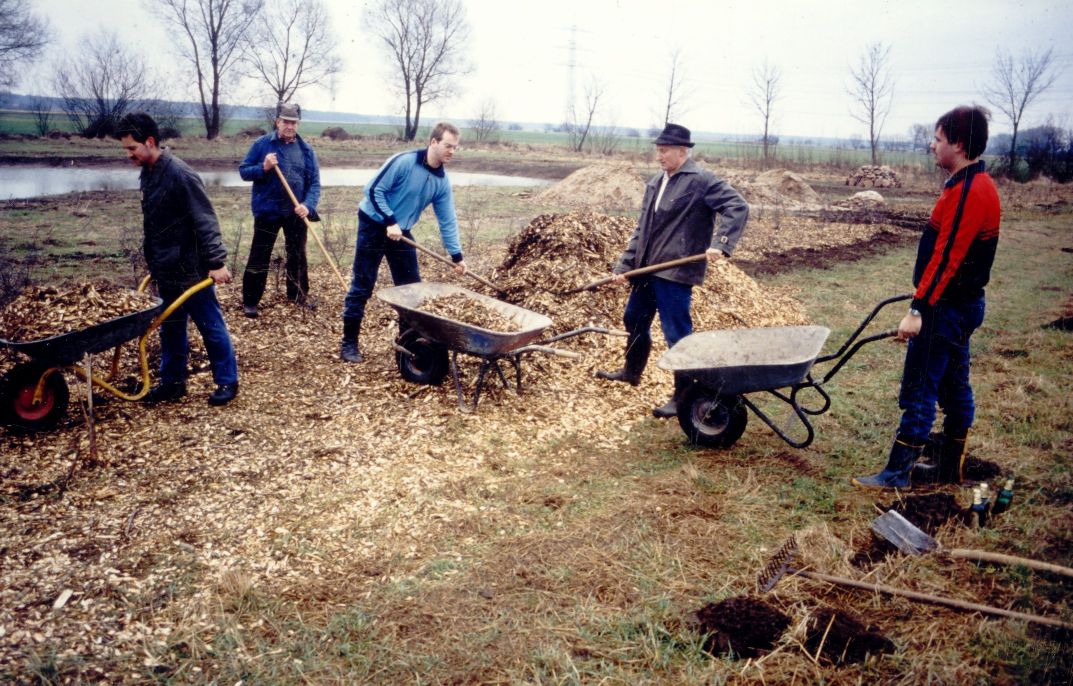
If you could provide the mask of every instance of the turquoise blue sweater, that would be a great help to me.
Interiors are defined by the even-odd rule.
[[[365,188],[365,195],[358,208],[370,218],[386,227],[397,224],[404,230],[409,230],[416,224],[425,208],[432,205],[438,221],[443,245],[456,263],[463,260],[452,190],[443,165],[435,169],[427,165],[427,149],[420,149],[396,154],[387,160],[374,178]]]

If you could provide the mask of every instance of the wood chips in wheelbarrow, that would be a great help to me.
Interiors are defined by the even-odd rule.
[[[452,294],[430,298],[422,303],[419,309],[438,316],[465,324],[493,331],[507,333],[521,331],[523,327],[516,321],[504,315],[481,301],[458,294]]]
[[[0,312],[0,338],[20,342],[38,340],[87,328],[103,322],[150,308],[154,305],[154,298],[148,294],[106,283],[80,281],[60,286],[28,287]]]

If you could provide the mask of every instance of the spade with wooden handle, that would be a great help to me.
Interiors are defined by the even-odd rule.
[[[597,288],[612,282],[618,276],[622,276],[628,278],[639,276],[656,272],[686,264],[703,261],[707,258],[707,254],[704,253],[668,261],[628,271],[621,274],[603,278],[580,287],[563,292],[561,295],[568,295]]]
[[[894,545],[904,553],[914,555],[929,553],[943,554],[947,557],[1012,565],[1020,565],[1033,569],[1073,577],[1073,568],[1016,556],[979,550],[957,548],[953,549],[942,549],[938,541],[917,527],[896,511],[889,510],[872,521],[871,528],[875,533]]]
[[[326,249],[317,232],[306,215],[303,219],[309,232],[314,238],[332,269],[345,289],[349,288],[349,285],[340,272],[333,259]],[[301,204],[296,197],[284,176],[278,164],[273,167],[278,176],[279,180],[296,208]]]
[[[429,256],[452,267],[456,266],[450,259],[446,258],[410,239],[402,236],[400,240]],[[500,287],[493,283],[468,270],[464,273],[499,294],[505,292]]]

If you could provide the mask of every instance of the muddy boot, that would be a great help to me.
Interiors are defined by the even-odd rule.
[[[362,320],[359,318],[344,318],[343,337],[341,342],[340,357],[343,361],[351,363],[359,363],[363,361],[363,357],[360,352],[358,345],[358,339]]]
[[[623,368],[613,372],[598,370],[595,374],[597,378],[628,383],[632,386],[639,385],[650,351],[651,343],[649,338],[637,335],[631,335],[628,339],[625,354],[625,364]]]
[[[910,488],[910,474],[914,464],[923,450],[923,445],[913,444],[899,435],[892,446],[886,467],[878,474],[853,478],[852,483],[857,487],[879,489]]]
[[[965,447],[968,430],[957,430],[950,432],[944,431],[935,443],[925,450],[925,454],[931,452],[933,458],[925,462],[918,462],[913,468],[911,476],[913,483],[926,484],[959,484],[963,481],[964,473]]]
[[[682,397],[689,384],[688,381],[676,374],[675,377],[675,387],[673,395],[666,403],[659,407],[653,408],[652,413],[655,418],[662,419],[673,418],[677,416],[678,408],[678,402]]]

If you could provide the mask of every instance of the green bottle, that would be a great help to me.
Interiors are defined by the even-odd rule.
[[[1006,511],[1010,508],[1013,495],[1013,488],[1014,480],[1011,478],[1006,481],[1004,486],[999,490],[992,508],[992,514],[999,514]]]

